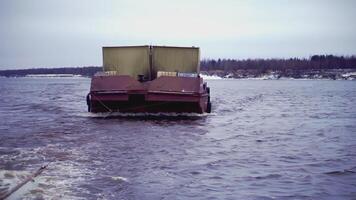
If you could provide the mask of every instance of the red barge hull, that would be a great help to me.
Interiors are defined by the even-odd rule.
[[[210,91],[203,79],[199,77],[183,77],[163,76],[151,81],[143,82],[139,82],[130,76],[122,75],[106,75],[104,76],[94,76],[92,79],[90,92],[87,97],[88,111],[93,113],[106,112],[139,113],[198,113],[211,112]]]

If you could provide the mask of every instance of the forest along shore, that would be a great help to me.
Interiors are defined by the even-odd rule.
[[[307,59],[294,58],[284,59],[246,59],[242,60],[230,59],[204,59],[200,61],[201,70],[201,74],[223,78],[229,78],[244,79],[249,78],[272,79],[288,78],[299,79],[321,79],[344,80],[356,80],[356,56],[344,56],[322,55],[314,55]],[[88,66],[86,67],[38,68],[24,69],[0,70],[0,76],[7,77],[20,77],[38,75],[61,74],[79,75],[87,77],[91,77],[97,72],[102,70],[102,66]]]
[[[268,70],[262,72],[258,70],[236,70],[232,71],[216,70],[202,71],[201,74],[209,76],[217,77],[222,78],[245,79],[257,79],[274,80],[287,78],[288,79],[317,79],[340,80],[356,80],[356,69],[324,69],[316,70],[318,69],[302,70],[295,70],[290,69],[286,70]]]

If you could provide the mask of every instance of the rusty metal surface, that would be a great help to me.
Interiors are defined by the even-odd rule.
[[[94,76],[91,81],[91,92],[100,91],[108,91],[123,90],[127,91],[128,90],[145,90],[145,86],[130,76]]]
[[[162,101],[181,102],[199,102],[202,97],[201,95],[181,94],[172,94],[158,93],[154,94],[148,93],[145,97],[146,101]]]
[[[199,93],[201,92],[200,88],[202,84],[203,80],[200,78],[180,77],[174,77],[164,76],[156,79],[151,82],[148,88],[148,92],[163,91],[167,91],[187,93]]]
[[[129,76],[100,76],[98,77],[93,77],[89,97],[88,103],[91,112],[111,112],[115,111],[124,112],[178,112],[188,112],[201,113],[206,112],[209,94],[203,89],[203,82],[202,78],[181,77],[161,77],[149,82],[139,82]]]

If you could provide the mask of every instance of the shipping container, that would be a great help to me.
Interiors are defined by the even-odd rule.
[[[103,67],[104,71],[116,71],[118,75],[128,75],[136,78],[140,75],[144,75],[146,77],[150,77],[150,60],[149,56],[150,48],[149,46],[122,46],[118,47],[103,47]]]
[[[190,73],[199,73],[200,67],[199,69],[199,65],[200,55],[199,48],[195,47],[175,47],[157,46],[153,46],[152,50],[153,64],[153,69],[155,74],[159,71],[172,71]]]
[[[145,80],[152,80],[158,77],[158,71],[166,72],[199,73],[199,61],[200,57],[199,48],[195,47],[178,47],[156,46],[122,46],[118,47],[103,47],[103,65],[104,71],[116,71],[116,75],[128,75],[136,79],[139,75],[144,77]]]

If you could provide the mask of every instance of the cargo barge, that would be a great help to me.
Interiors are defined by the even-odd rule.
[[[104,112],[143,113],[211,113],[210,90],[206,83],[199,75],[200,66],[199,68],[200,55],[199,48],[195,47],[142,46],[120,46],[118,47],[103,47],[103,71],[94,75],[91,81],[91,87],[87,99],[88,111],[93,113]]]

